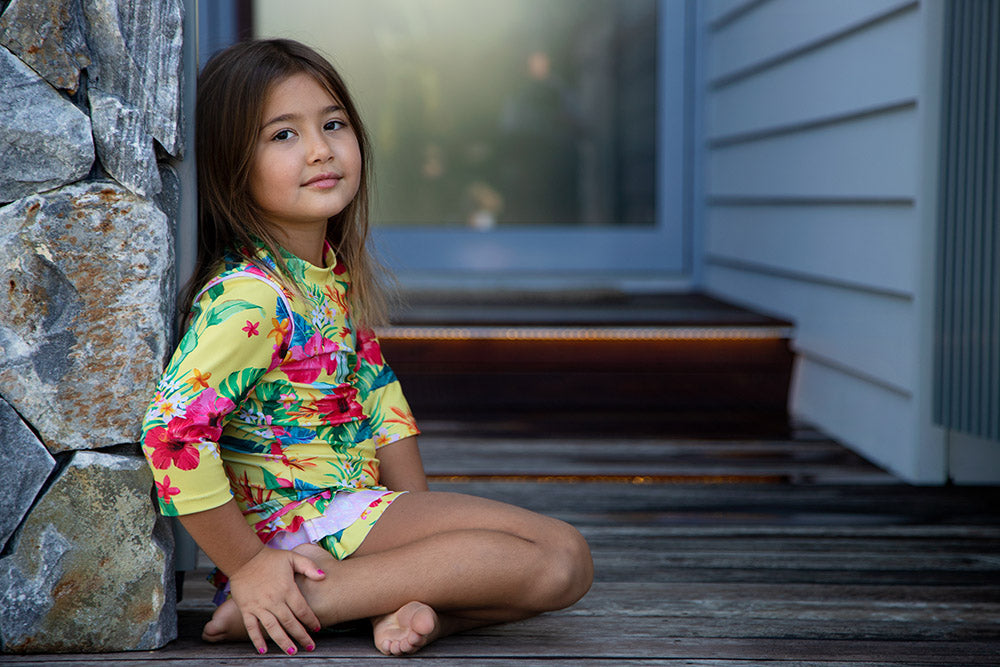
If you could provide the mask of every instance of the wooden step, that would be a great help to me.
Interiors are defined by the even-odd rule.
[[[471,295],[420,295],[398,314],[395,325],[379,331],[386,357],[403,383],[409,401],[418,419],[449,419],[498,424],[528,423],[528,429],[543,424],[549,432],[574,434],[618,432],[670,434],[785,433],[788,427],[787,400],[792,363],[791,324],[698,294],[626,295],[578,293],[557,295],[482,295],[477,302]]]

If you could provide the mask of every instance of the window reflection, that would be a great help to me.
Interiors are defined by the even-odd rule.
[[[487,230],[502,225],[605,225],[654,224],[656,0],[300,0],[280,3],[264,0],[255,3],[255,32],[260,36],[289,36],[319,47],[338,65],[355,94],[373,137],[377,182],[375,218],[383,224],[452,224]]]

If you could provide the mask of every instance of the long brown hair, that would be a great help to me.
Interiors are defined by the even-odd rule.
[[[326,237],[351,275],[350,305],[352,320],[364,329],[384,322],[386,314],[385,270],[368,251],[371,153],[369,137],[342,78],[327,60],[302,43],[287,39],[249,40],[229,47],[211,57],[198,78],[196,116],[196,156],[198,172],[198,250],[194,274],[185,289],[182,310],[189,311],[195,294],[211,277],[228,250],[253,245],[253,237],[260,238],[276,260],[282,282],[295,289],[279,250],[280,246],[250,194],[250,173],[266,98],[272,86],[294,74],[305,73],[313,77],[342,106],[358,141],[363,165],[358,193],[346,208],[327,222]]]

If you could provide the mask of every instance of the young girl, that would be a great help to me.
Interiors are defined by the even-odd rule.
[[[161,512],[179,519],[228,580],[229,595],[203,630],[205,641],[247,638],[264,654],[268,635],[287,654],[315,648],[309,632],[344,621],[371,618],[376,648],[387,654],[410,653],[438,637],[477,626],[520,619],[573,604],[590,588],[593,567],[586,542],[570,525],[509,505],[465,495],[429,492],[415,438],[419,430],[371,329],[384,315],[377,269],[367,250],[370,151],[364,128],[341,78],[323,58],[302,44],[285,40],[243,42],[219,53],[206,65],[198,84],[199,257],[188,295],[189,325],[162,377],[143,425],[143,449],[153,471]]]

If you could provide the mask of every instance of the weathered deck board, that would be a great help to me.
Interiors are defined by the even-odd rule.
[[[1000,665],[1000,488],[919,488],[901,484],[821,436],[798,441],[714,441],[637,439],[527,440],[502,436],[465,441],[438,431],[421,439],[428,472],[438,476],[433,488],[501,499],[568,520],[579,527],[591,545],[597,578],[590,594],[572,608],[519,623],[483,629],[443,640],[416,655],[422,665],[696,665],[730,667],[738,665],[818,665],[829,667],[868,665]],[[243,665],[256,657],[246,645],[206,645],[197,638],[211,611],[210,588],[197,572],[190,574],[180,620],[182,637],[161,651],[93,656],[0,656],[0,662],[65,665]],[[364,624],[321,634],[315,653],[289,658],[271,653],[266,661],[300,666],[388,664],[374,650]],[[602,475],[648,476],[651,469],[689,483],[629,483],[602,481]],[[719,472],[734,481],[774,473],[774,483],[697,483]],[[483,473],[496,476],[490,480],[448,481]],[[534,454],[535,469],[527,472],[518,466]],[[540,481],[545,474],[570,476],[555,482]]]
[[[421,450],[427,462],[428,473],[435,475],[518,475],[539,473],[573,475],[603,474],[608,475],[626,475],[631,474],[688,476],[692,478],[739,474],[745,476],[773,476],[789,482],[858,483],[885,483],[893,480],[886,473],[866,463],[834,442],[827,440],[789,442],[777,440],[736,441],[728,440],[669,440],[646,438],[622,440],[609,446],[609,439],[470,438],[446,435],[434,435],[421,438]]]

